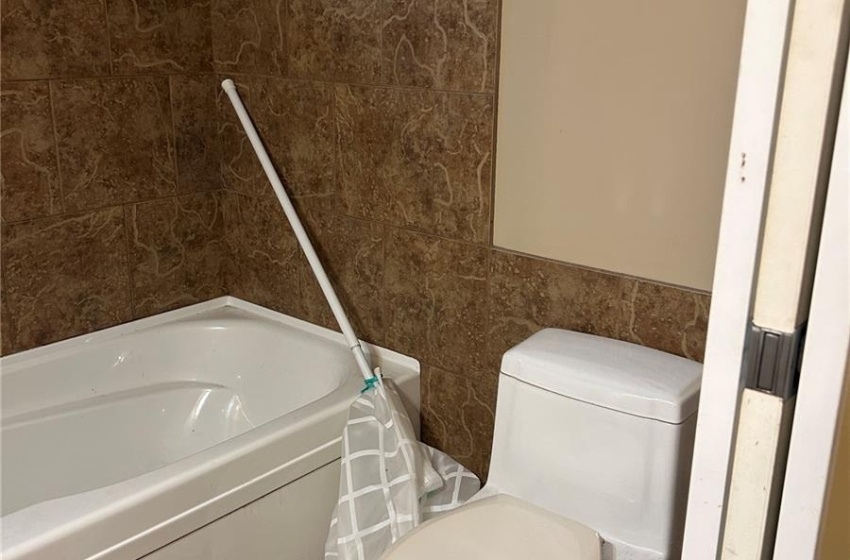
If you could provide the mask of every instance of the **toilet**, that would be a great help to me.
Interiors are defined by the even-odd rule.
[[[465,505],[420,526],[400,539],[384,555],[381,560],[502,560],[678,560],[680,555],[701,373],[700,363],[629,343],[557,329],[542,330],[504,354],[500,374],[490,472],[486,486]]]

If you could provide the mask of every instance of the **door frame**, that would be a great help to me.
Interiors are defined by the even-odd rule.
[[[767,191],[782,91],[783,71],[790,28],[792,0],[750,0],[747,4],[732,131],[726,177],[709,324],[683,546],[683,558],[690,560],[715,560],[718,556],[731,468],[731,459],[741,392],[744,385],[743,360],[751,313]]]
[[[805,346],[780,511],[774,560],[795,560],[816,557],[827,494],[834,447],[841,407],[850,340],[850,195],[850,76],[850,66],[844,71],[844,85],[817,263]]]
[[[698,421],[682,557],[691,560],[715,560],[719,557],[741,393],[745,385],[744,362],[764,216],[791,23],[793,0],[750,0],[747,7],[731,145],[727,171]],[[845,83],[822,234],[795,413],[776,538],[775,560],[802,560],[816,557],[826,497],[850,343],[850,196],[850,76],[844,68]]]

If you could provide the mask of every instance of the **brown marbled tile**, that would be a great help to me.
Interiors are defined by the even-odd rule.
[[[136,78],[59,81],[53,90],[60,167],[65,206],[69,211],[149,199],[176,193],[174,146],[168,82],[166,77],[140,77]]]
[[[381,224],[355,219],[326,212],[307,212],[307,224],[311,238],[357,335],[361,338],[377,344],[383,344],[382,296],[383,292],[384,248],[384,229]],[[306,317],[310,321],[335,330],[340,329],[305,258],[302,268],[302,296],[304,301]]]
[[[62,208],[49,89],[48,82],[13,82],[4,84],[0,93],[0,200],[3,220],[12,221],[46,216],[61,212]]]
[[[340,82],[379,83],[381,74],[381,0],[288,0],[287,32],[288,36],[290,75],[294,77]]]
[[[473,245],[388,227],[385,261],[384,321],[386,330],[385,339],[389,347],[441,368],[473,376],[483,371],[486,312],[486,284],[488,253],[486,249]]]
[[[562,263],[492,250],[489,299],[488,371],[497,375],[502,354],[511,347],[541,329],[548,327],[568,329],[628,341],[699,361],[703,361],[710,297],[706,294],[609,273],[585,269]]]
[[[466,376],[452,373],[423,364],[421,384],[422,393],[421,398],[422,441],[447,453],[478,476],[484,482],[488,474],[494,427],[497,385],[495,378],[475,380]]]
[[[624,309],[624,326],[621,338],[633,342],[682,356],[702,362],[704,357],[710,302],[710,295],[703,293],[624,277],[622,285]]]
[[[19,351],[112,326],[131,319],[130,285],[123,211],[120,206],[87,213],[48,218],[5,225],[3,229],[3,257],[5,286],[8,308],[14,330],[11,334],[13,349]]]
[[[389,0],[383,30],[383,75],[385,83],[436,88],[447,90],[475,92],[493,92],[495,80],[498,22],[498,0],[451,0],[440,2],[417,0]]]
[[[199,72],[212,70],[212,39],[210,17],[210,0],[106,0],[113,68],[119,74],[169,72]]]
[[[228,256],[225,266],[225,283],[230,294],[260,305],[297,317],[304,317],[300,285],[301,263],[298,243],[275,200],[269,199],[260,200],[226,190],[223,194],[225,226]]]
[[[328,206],[334,193],[334,129],[332,116],[333,104],[331,89],[323,84],[274,78],[259,78],[254,80],[250,110],[266,147],[288,189],[290,196],[296,199],[309,199],[313,207],[321,201]],[[258,197],[274,193],[264,175],[258,186]]]
[[[126,213],[133,287],[134,316],[138,318],[226,295],[223,272],[225,254],[224,245],[224,227],[220,192],[193,194],[131,205],[126,208]]]
[[[562,328],[619,339],[622,329],[621,276],[575,267],[560,263],[494,250],[491,257],[489,296],[489,328],[487,338],[487,374],[498,375],[502,353],[544,327]]]
[[[0,42],[0,67],[4,80],[105,75],[111,71],[106,30],[104,0],[5,0],[2,7]]]
[[[483,244],[488,243],[490,227],[493,104],[491,95],[452,94],[412,89],[398,89],[355,86],[336,86],[335,116],[338,138],[337,160],[339,200],[345,213],[357,217],[382,220],[394,225],[452,238]]]
[[[189,192],[218,189],[222,186],[220,168],[220,154],[217,122],[216,117],[216,92],[219,84],[213,75],[173,75],[170,79],[176,149],[177,187],[180,192]]]
[[[284,75],[286,71],[286,11],[285,0],[212,0],[211,16],[212,20],[213,52],[213,63],[216,71],[226,73],[248,73],[272,75]]]
[[[308,201],[313,208],[320,203],[329,208],[333,205],[334,183],[334,132],[332,116],[332,96],[328,87],[322,84],[277,78],[243,77],[237,83],[237,87],[289,194],[293,199]],[[223,153],[221,175],[227,188],[257,197],[275,199],[272,188],[262,169],[226,95],[219,95],[219,127]]]

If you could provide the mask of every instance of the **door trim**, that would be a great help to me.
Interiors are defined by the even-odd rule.
[[[774,560],[795,560],[815,558],[827,494],[832,455],[841,405],[850,340],[850,213],[850,89],[850,72],[845,68],[845,79],[834,154],[832,164],[809,318],[809,328],[803,359],[778,527]]]
[[[684,539],[683,558],[690,560],[715,560],[718,555],[730,470],[730,462],[741,391],[744,382],[743,359],[754,294],[754,282],[763,220],[765,196],[769,177],[780,101],[784,62],[789,31],[791,0],[749,0],[747,7],[732,134],[726,178],[705,359]]]

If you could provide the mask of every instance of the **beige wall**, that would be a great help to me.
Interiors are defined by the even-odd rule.
[[[569,262],[705,290],[711,287],[744,15],[745,0],[714,1],[648,0],[643,2],[558,0],[503,0],[500,66],[494,241],[497,246]]]

